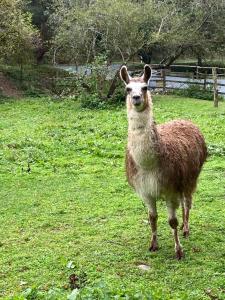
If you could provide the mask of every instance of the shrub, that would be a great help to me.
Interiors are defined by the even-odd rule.
[[[107,77],[109,76],[109,72],[105,55],[95,56],[95,59],[92,64],[87,65],[87,74],[80,79],[80,86],[81,88],[79,92],[80,93],[79,98],[82,107],[93,108],[102,108],[108,106],[109,102],[106,98],[106,94],[109,86],[109,82]]]
[[[102,100],[98,95],[93,93],[94,94],[83,93],[79,96],[79,100],[81,104],[81,107],[85,108],[89,108],[91,109],[96,108],[98,109],[105,108],[107,105],[106,101]]]
[[[119,104],[124,105],[125,101],[125,93],[124,84],[123,86],[121,82],[120,84],[116,89],[114,94],[110,100],[111,103],[117,105]]]
[[[209,85],[205,88],[203,86],[195,84],[190,84],[188,88],[186,89],[176,89],[170,92],[171,93],[177,95],[191,98],[195,98],[205,100],[213,100],[213,94],[212,87],[213,86]],[[219,95],[219,100],[223,100],[224,99],[220,96]]]

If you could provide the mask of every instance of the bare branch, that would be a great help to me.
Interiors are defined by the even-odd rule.
[[[161,23],[159,29],[157,33],[158,38],[160,34],[162,29],[165,18],[162,18]]]
[[[117,46],[117,48],[119,51],[123,61],[125,64],[125,59],[123,54],[119,46]]]

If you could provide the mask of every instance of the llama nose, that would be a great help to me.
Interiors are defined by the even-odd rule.
[[[134,95],[132,98],[133,102],[132,100],[133,104],[133,105],[137,106],[141,104],[141,97],[138,95]]]

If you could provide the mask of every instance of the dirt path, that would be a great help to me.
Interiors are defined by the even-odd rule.
[[[2,73],[0,71],[0,93],[1,93],[5,96],[9,97],[13,97],[18,98],[22,97],[22,92],[19,90],[18,89],[13,82],[9,79]]]

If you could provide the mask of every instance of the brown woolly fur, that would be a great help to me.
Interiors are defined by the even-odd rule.
[[[183,120],[176,120],[160,125],[156,125],[153,119],[153,107],[150,93],[147,89],[147,84],[151,75],[151,71],[150,67],[146,65],[144,69],[144,75],[139,78],[131,78],[127,71],[127,67],[122,67],[120,74],[122,80],[126,83],[127,94],[128,136],[128,143],[126,153],[126,172],[128,181],[145,203],[149,210],[149,215],[151,220],[150,224],[152,229],[152,238],[150,246],[151,251],[158,249],[157,238],[157,216],[156,199],[160,197],[165,198],[169,215],[169,222],[174,234],[176,257],[180,260],[183,256],[183,251],[179,240],[177,228],[178,222],[176,215],[176,210],[182,203],[183,217],[183,233],[186,238],[189,234],[189,213],[192,201],[192,195],[195,190],[197,183],[197,179],[207,156],[207,150],[203,135],[199,130],[192,122]]]
[[[162,191],[179,192],[180,195],[190,196],[195,190],[198,178],[201,168],[207,157],[207,150],[203,135],[195,125],[189,121],[183,120],[176,120],[160,125],[153,125],[155,154],[158,161],[158,168],[160,168],[162,173],[161,180],[161,185],[164,187]],[[137,172],[137,167],[133,158],[128,149],[126,150],[126,172],[128,181],[131,186],[134,186],[133,179]]]
[[[171,189],[174,191],[178,191],[181,195],[183,194],[188,197],[194,192],[199,174],[202,166],[206,159],[207,155],[207,150],[204,139],[198,128],[195,125],[188,121],[180,120],[172,121],[168,123],[157,126],[160,153],[159,160],[164,173],[163,180],[163,184],[167,189]]]

